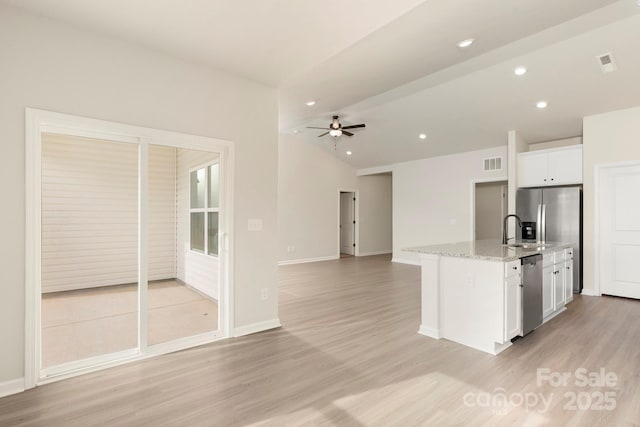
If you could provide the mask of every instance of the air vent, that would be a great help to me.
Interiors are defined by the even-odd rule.
[[[617,70],[617,65],[613,56],[610,52],[597,56],[597,59],[603,73],[607,73],[612,72]]]
[[[502,170],[502,157],[493,157],[495,158],[490,158],[484,159],[484,170],[485,172],[492,171]]]

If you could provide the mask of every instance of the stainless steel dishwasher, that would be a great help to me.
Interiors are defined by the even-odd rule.
[[[522,268],[522,336],[526,335],[542,324],[543,315],[542,302],[543,261],[542,255],[538,254],[521,258]]]

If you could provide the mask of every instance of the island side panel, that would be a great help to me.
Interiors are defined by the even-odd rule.
[[[503,328],[504,308],[504,262],[453,257],[442,257],[439,264],[440,296],[440,333],[442,337],[496,355],[496,344],[501,344],[504,340]]]
[[[437,339],[441,338],[440,325],[440,276],[439,271],[440,259],[440,255],[420,254],[421,266],[421,303],[422,311],[420,328],[418,333],[433,338]]]

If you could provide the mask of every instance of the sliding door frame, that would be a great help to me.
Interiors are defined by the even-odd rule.
[[[47,111],[26,108],[26,145],[25,208],[26,212],[25,255],[25,390],[38,385],[125,363],[200,345],[229,337],[233,327],[234,288],[233,271],[234,144],[230,141],[117,123]],[[41,137],[44,132],[138,144],[138,283],[139,295],[138,312],[139,338],[137,348],[84,360],[71,362],[42,371],[41,362],[41,197],[42,141]],[[220,220],[223,232],[220,236],[220,276],[221,282],[219,300],[220,322],[218,331],[174,340],[170,342],[147,346],[148,319],[147,300],[148,283],[147,279],[148,249],[148,151],[150,145],[216,152],[220,153],[220,175],[223,179]]]

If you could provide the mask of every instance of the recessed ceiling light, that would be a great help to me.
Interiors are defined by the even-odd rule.
[[[466,48],[470,46],[474,43],[475,39],[471,38],[470,39],[466,39],[457,43],[457,46],[461,48]]]
[[[520,66],[514,69],[514,73],[519,76],[524,75],[527,71],[526,67],[522,66]]]
[[[548,103],[545,101],[540,101],[536,103],[536,107],[539,109],[543,109],[547,107]]]
[[[419,133],[419,138],[423,140],[427,138],[427,135],[425,133],[421,133],[420,135]]]
[[[311,100],[311,101],[306,102],[306,105],[310,107],[315,105],[316,103],[316,101],[315,100]]]
[[[350,151],[346,151],[346,154],[349,156],[353,155],[352,154],[352,152]]]

